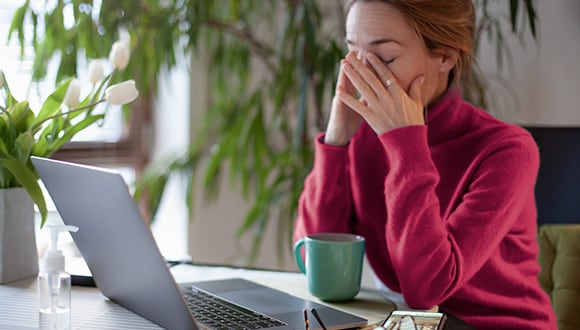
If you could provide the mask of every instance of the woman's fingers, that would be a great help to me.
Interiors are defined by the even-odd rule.
[[[348,78],[352,83],[353,85],[365,99],[369,100],[376,99],[376,94],[371,87],[371,85],[366,81],[358,70],[354,68],[354,66],[349,62],[345,62],[343,68],[344,71]]]
[[[420,76],[415,79],[411,85],[409,93],[409,97],[415,102],[422,105],[422,101],[421,88],[425,80],[425,76]]]
[[[382,101],[390,101],[389,89],[393,88],[397,83],[395,78],[391,75],[391,80],[385,79],[381,81],[381,77],[371,70],[367,65],[360,61],[357,57],[352,54],[347,55],[347,60],[355,70],[359,74],[361,78],[370,88],[376,97],[378,99]],[[389,86],[387,89],[387,83]],[[356,85],[354,86],[358,89]]]
[[[367,117],[369,111],[365,100],[363,99],[358,99],[346,92],[341,89],[338,89],[336,95],[341,101],[348,106],[353,110],[363,117]]]
[[[367,56],[367,59],[371,65],[376,74],[376,75],[386,89],[395,97],[401,97],[402,87],[398,83],[396,79],[392,73],[384,63],[373,53],[369,53]]]
[[[332,100],[331,111],[324,139],[325,144],[340,146],[346,145],[351,138],[356,132],[360,126],[362,119],[358,112],[353,110],[349,105],[341,100],[338,96],[339,93],[348,95],[353,98],[355,98],[356,90],[344,70],[344,66],[347,65],[345,60],[341,61],[341,65],[335,89],[335,95]]]
[[[392,122],[391,115],[387,112],[380,112],[384,115],[378,117],[377,114],[370,106],[364,98],[358,99],[347,93],[343,91],[339,90],[336,95],[340,100],[342,102],[348,106],[354,111],[358,113],[371,127],[378,134],[379,134],[391,128],[392,128]]]
[[[425,116],[424,109],[422,106],[422,86],[425,80],[425,76],[418,76],[412,83],[409,92],[410,101],[416,105],[415,109],[417,110],[413,111],[409,111],[409,117],[410,115],[409,124],[424,124],[425,120]]]
[[[349,92],[354,95],[354,91],[355,91],[354,87],[344,72],[344,66],[347,62],[344,60],[342,60],[339,74],[337,84],[337,89],[341,88],[347,92]]]

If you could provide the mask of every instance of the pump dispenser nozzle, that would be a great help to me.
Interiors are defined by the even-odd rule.
[[[46,253],[44,260],[44,266],[46,272],[51,272],[64,270],[65,265],[64,256],[57,246],[59,234],[65,231],[74,232],[78,231],[78,227],[74,226],[66,225],[47,225],[48,229],[50,230],[51,244],[50,249]]]

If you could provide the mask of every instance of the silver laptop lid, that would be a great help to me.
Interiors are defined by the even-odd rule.
[[[97,286],[105,296],[140,315],[168,329],[197,329],[196,324],[157,246],[149,227],[144,222],[129,191],[128,187],[120,174],[100,168],[69,163],[32,156],[33,163],[65,223],[79,227],[79,231],[71,235],[90,268]]]

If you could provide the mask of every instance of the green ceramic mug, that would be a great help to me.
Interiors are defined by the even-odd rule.
[[[306,275],[309,290],[311,294],[325,301],[345,301],[353,299],[360,290],[363,260],[365,248],[365,239],[359,235],[340,233],[318,233],[299,239],[294,246],[294,253],[297,265],[300,271]],[[303,259],[302,246],[304,248],[306,263]]]

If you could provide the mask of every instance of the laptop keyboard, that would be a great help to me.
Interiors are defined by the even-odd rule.
[[[285,323],[265,315],[253,311],[232,303],[203,291],[194,288],[191,290],[186,290],[184,297],[197,322],[201,323],[213,329],[261,329],[287,325]]]

